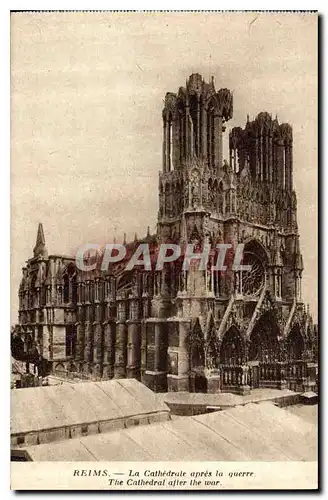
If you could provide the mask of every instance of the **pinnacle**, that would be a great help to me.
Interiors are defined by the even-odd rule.
[[[45,243],[45,239],[44,235],[43,226],[41,222],[40,222],[38,226],[37,236],[36,240],[36,244],[33,250],[34,254],[35,257],[40,256],[44,257],[47,255],[47,251]]]

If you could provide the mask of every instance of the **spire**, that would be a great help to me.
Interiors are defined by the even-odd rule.
[[[42,223],[39,223],[38,228],[36,242],[36,244],[33,250],[34,256],[35,257],[40,257],[47,258],[48,255],[45,243],[45,239],[44,234],[43,227]]]
[[[300,251],[299,237],[298,234],[296,238],[295,253],[295,269],[298,270],[303,271],[304,268],[302,255]]]

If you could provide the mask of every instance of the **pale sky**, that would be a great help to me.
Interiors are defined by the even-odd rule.
[[[317,310],[317,18],[316,14],[228,13],[104,13],[17,13],[11,15],[12,98],[11,117],[12,146],[11,151],[11,278],[11,320],[17,322],[18,292],[22,266],[33,254],[38,223],[43,222],[48,253],[74,254],[75,249],[85,243],[111,243],[114,235],[121,242],[124,232],[132,239],[136,231],[139,236],[146,235],[147,225],[155,232],[158,206],[158,173],[161,168],[162,152],[162,111],[166,91],[177,92],[192,72],[200,72],[207,81],[213,74],[217,89],[226,87],[234,92],[234,115],[225,132],[225,157],[228,158],[228,131],[233,126],[244,126],[248,112],[251,119],[260,111],[266,111],[293,126],[294,148],[294,186],[297,192],[300,239],[305,268],[303,276],[303,297],[316,318]]]

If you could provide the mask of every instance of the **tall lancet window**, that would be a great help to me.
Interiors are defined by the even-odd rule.
[[[186,138],[185,117],[186,112],[184,99],[179,99],[177,105],[176,123],[177,127],[176,134],[179,145],[179,149],[180,155],[179,160],[181,164],[186,155],[186,149],[185,142]],[[177,165],[174,166],[177,167]]]
[[[211,115],[210,111],[208,111],[207,120],[207,152],[208,162],[208,166],[211,166]]]
[[[284,187],[287,191],[289,189],[290,171],[289,156],[288,151],[288,147],[286,144],[284,147],[284,163],[285,169],[284,167],[285,172]]]
[[[174,170],[173,153],[173,133],[172,118],[170,115],[169,120],[169,160],[170,170]]]
[[[198,101],[196,96],[192,96],[190,100],[190,105],[191,127],[191,152],[196,154],[197,155],[198,154],[199,142],[199,108]]]
[[[282,186],[285,190],[286,180],[286,149],[283,145],[282,154]]]
[[[69,301],[69,279],[68,274],[65,273],[64,278],[64,303],[68,303]]]
[[[185,155],[185,138],[184,121],[184,117],[181,110],[179,110],[179,136],[180,156],[180,165]]]
[[[72,277],[71,284],[72,288],[71,289],[72,297],[72,301],[75,305],[77,302],[77,282],[76,275],[75,273]]]
[[[218,205],[218,211],[220,214],[224,213],[224,200],[223,185],[221,181],[218,188],[218,199],[217,197]]]
[[[208,113],[207,122],[207,145],[208,163],[210,167],[214,165],[214,149],[215,145],[214,128],[214,113],[213,109],[209,109]]]
[[[268,179],[268,136],[266,132],[265,133],[263,139],[263,180],[266,182]]]

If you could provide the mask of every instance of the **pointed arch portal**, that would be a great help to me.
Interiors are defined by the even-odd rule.
[[[282,382],[284,378],[284,373],[281,367],[282,356],[281,353],[281,347],[279,343],[280,331],[276,320],[274,316],[270,311],[262,315],[254,328],[250,337],[249,351],[250,377],[250,384],[251,388],[263,387],[274,388],[282,388]]]
[[[279,333],[279,328],[275,320],[272,315],[268,313],[261,316],[258,322],[255,326],[250,337],[249,361],[259,361],[263,363],[274,363],[279,361],[279,345],[278,341]]]
[[[300,326],[296,323],[291,330],[286,340],[286,346],[287,364],[286,377],[288,382],[288,386],[291,390],[298,391],[303,390],[303,381],[307,376],[307,371],[306,364],[303,358],[304,354],[305,344],[304,339],[301,332]]]
[[[225,334],[223,338],[220,350],[220,364],[225,365],[241,365],[243,358],[243,352],[242,339],[240,333],[236,327],[231,327]]]
[[[237,327],[231,326],[222,339],[220,350],[220,362],[221,384],[221,391],[235,392],[240,390],[243,383],[243,378],[242,373],[243,369],[242,366],[244,362],[244,349],[242,337]]]
[[[290,332],[287,339],[287,349],[288,361],[298,361],[302,359],[304,348],[304,342],[303,338],[301,334],[299,325],[295,325]]]

